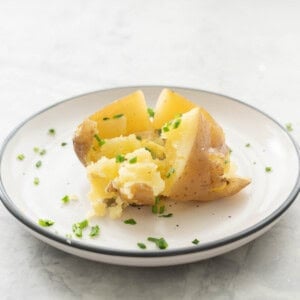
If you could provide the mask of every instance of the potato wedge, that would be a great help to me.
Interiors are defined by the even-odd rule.
[[[117,100],[106,106],[84,120],[82,124],[78,126],[73,139],[73,144],[75,152],[81,162],[85,165],[89,164],[91,162],[95,162],[96,157],[90,152],[99,147],[99,140],[114,138],[122,135],[126,136],[132,133],[151,131],[153,127],[148,115],[147,108],[143,92],[139,90],[127,96]],[[98,137],[96,140],[94,136]]]
[[[251,182],[249,180],[235,177],[227,179],[225,171],[228,163],[226,159],[229,151],[225,144],[223,147],[213,147],[211,136],[211,128],[212,124],[207,119],[200,108],[195,108],[190,111],[182,115],[180,125],[176,129],[172,128],[174,121],[170,125],[171,129],[162,134],[166,141],[166,152],[170,170],[165,177],[166,186],[163,195],[169,198],[180,201],[188,201],[192,200],[207,201],[225,197],[236,193]]]

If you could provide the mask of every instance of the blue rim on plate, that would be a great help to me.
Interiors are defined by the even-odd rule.
[[[9,212],[24,225],[38,234],[46,237],[49,239],[69,247],[78,249],[98,254],[127,257],[134,257],[147,258],[175,256],[201,252],[221,247],[236,242],[254,234],[271,224],[283,214],[295,200],[300,190],[300,152],[299,147],[293,138],[281,124],[264,112],[248,104],[236,99],[221,94],[193,88],[179,87],[169,87],[172,89],[183,89],[193,91],[204,92],[223,97],[229,100],[239,103],[252,109],[263,115],[275,123],[289,138],[293,144],[297,153],[299,169],[296,182],[288,197],[274,212],[264,219],[256,224],[244,230],[225,238],[211,242],[195,246],[191,246],[181,249],[173,250],[167,249],[163,251],[149,251],[145,252],[139,251],[125,251],[106,248],[104,249],[97,246],[87,245],[79,241],[73,240],[71,246],[68,240],[64,237],[59,236],[42,228],[25,216],[22,213],[14,204],[6,192],[2,179],[1,169],[4,152],[8,144],[21,127],[35,117],[48,110],[65,102],[71,101],[83,96],[103,91],[107,91],[125,88],[140,89],[147,87],[152,88],[164,88],[164,86],[154,85],[150,86],[135,86],[119,87],[95,91],[75,96],[56,103],[36,113],[21,123],[8,135],[3,144],[0,151],[0,199]]]

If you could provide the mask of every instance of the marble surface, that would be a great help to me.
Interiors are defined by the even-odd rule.
[[[73,1],[25,1],[1,0],[0,5],[0,141],[23,119],[50,104],[71,96],[103,88],[131,85],[150,84],[186,86],[219,92],[240,99],[265,111],[282,123],[293,122],[295,139],[300,140],[300,123],[299,119],[300,99],[300,34],[299,1],[169,1],[165,0],[155,1]],[[297,200],[278,224],[264,236],[241,248],[222,256],[188,265],[150,269],[129,268],[90,262],[64,253],[48,246],[29,235],[11,215],[0,204],[0,289],[1,299],[219,299],[300,299],[300,204]]]

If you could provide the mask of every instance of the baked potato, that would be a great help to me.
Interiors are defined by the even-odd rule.
[[[179,201],[188,201],[192,200],[203,201],[215,200],[235,194],[250,183],[249,179],[241,178],[234,175],[231,169],[230,152],[225,142],[225,136],[223,130],[206,110],[198,106],[182,96],[168,89],[164,89],[159,96],[155,109],[155,116],[149,117],[143,92],[139,91],[116,101],[100,110],[85,120],[78,126],[73,139],[75,151],[79,159],[86,167],[88,176],[91,186],[91,191],[89,195],[95,214],[101,216],[108,214],[114,218],[120,217],[124,208],[128,205],[153,205],[157,197]]]

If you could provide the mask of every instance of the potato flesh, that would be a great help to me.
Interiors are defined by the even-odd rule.
[[[102,157],[113,158],[121,154],[126,154],[131,152],[142,147],[141,141],[138,140],[134,134],[132,134],[128,136],[123,136],[110,139],[106,139],[104,145],[100,146],[99,145],[96,139],[94,139],[93,144],[93,146],[88,153],[87,160],[90,162],[96,162]]]
[[[109,212],[110,216],[115,217],[119,216],[118,212],[122,213],[122,206],[129,204],[146,204],[150,205],[154,203],[154,197],[160,194],[164,189],[165,185],[157,166],[151,155],[151,153],[143,148],[141,148],[129,153],[125,157],[125,161],[121,163],[116,162],[115,158],[110,159],[103,157],[95,163],[93,163],[87,167],[88,176],[91,183],[91,191],[89,196],[92,202],[95,214],[102,216]],[[104,199],[111,199],[118,200],[117,205],[113,206],[116,208],[110,207],[105,203]],[[130,163],[131,159],[136,159],[136,163]],[[145,196],[145,191],[148,191]],[[149,198],[149,192],[151,193]],[[117,203],[113,201],[115,205]]]
[[[91,116],[89,118],[94,121],[97,122],[98,126],[99,136],[102,138],[110,138],[119,136],[120,133],[111,131],[109,126],[107,132],[104,126],[108,120],[104,120],[107,118],[113,123],[118,120],[117,115],[123,115],[126,119],[126,129],[122,134],[127,135],[141,131],[145,131],[152,130],[152,125],[148,115],[146,102],[142,91],[139,90],[125,97],[119,99],[113,102]]]

